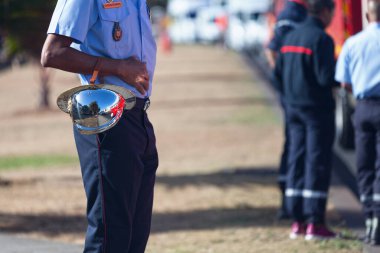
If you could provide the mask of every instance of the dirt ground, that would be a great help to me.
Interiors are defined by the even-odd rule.
[[[282,138],[281,121],[274,98],[266,92],[265,83],[237,54],[215,47],[178,47],[169,55],[159,54],[152,100],[149,115],[155,126],[160,158],[156,190],[152,231],[147,250],[148,253],[205,253],[308,252],[361,252],[361,247],[357,241],[344,240],[317,243],[300,240],[292,241],[288,239],[289,222],[277,222],[275,218],[279,197],[276,185],[276,169],[281,148]],[[71,166],[34,169],[30,168],[0,172],[0,227],[0,231],[23,236],[82,244],[86,225],[85,214],[85,198],[78,164]],[[75,156],[76,152],[72,137],[72,127],[69,117],[56,109],[40,113],[36,113],[38,87],[36,69],[31,67],[0,73],[0,130],[3,134],[0,140],[0,157],[40,154],[63,154]],[[60,92],[78,84],[77,79],[71,73],[53,72],[52,103]],[[329,221],[337,230],[344,230],[343,223],[330,204]]]

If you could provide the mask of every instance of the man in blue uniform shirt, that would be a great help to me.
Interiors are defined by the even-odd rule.
[[[91,75],[96,69],[101,77],[96,82],[122,86],[132,91],[137,97],[136,107],[124,114],[116,126],[101,134],[89,135],[81,135],[75,127],[74,134],[79,157],[87,200],[87,211],[88,225],[84,253],[143,253],[149,237],[153,202],[153,189],[158,161],[154,132],[146,112],[152,90],[152,83],[156,60],[156,45],[151,32],[149,9],[145,0],[58,0],[48,31],[48,35],[42,53],[41,62],[44,67],[51,67],[71,72],[78,73],[82,84],[89,84]]]
[[[307,15],[307,11],[306,4],[304,0],[288,0],[285,4],[284,8],[279,14],[277,18],[273,33],[273,37],[270,41],[267,47],[266,52],[267,59],[269,64],[272,69],[275,65],[276,58],[281,48],[284,39],[287,34],[291,31],[296,28],[306,19]],[[287,160],[289,148],[289,132],[287,120],[286,115],[286,110],[284,102],[282,97],[280,97],[280,102],[283,110],[284,116],[284,142],[279,169],[278,183],[281,191],[281,203],[279,211],[277,217],[281,219],[289,218],[288,212],[287,212],[285,204],[285,190],[287,170]]]
[[[335,85],[334,78],[335,61],[334,56],[334,43],[332,39],[324,30],[330,23],[332,19],[335,5],[333,0],[308,0],[308,6],[309,16],[304,24],[289,33],[284,40],[277,59],[274,73],[275,79],[275,85],[284,98],[290,138],[290,143],[288,159],[288,169],[285,196],[288,210],[294,221],[290,235],[291,240],[304,235],[306,240],[322,238],[332,238],[336,235],[325,226],[325,215],[332,163],[332,147],[335,132],[334,117],[334,110],[335,106],[331,88]]]
[[[368,0],[368,12],[367,16],[370,23],[368,27],[363,31],[347,40],[344,45],[338,60],[335,77],[337,81],[341,82],[342,86],[352,91],[357,101],[353,120],[355,129],[357,164],[357,176],[361,200],[366,218],[366,228],[367,226],[365,241],[376,245],[380,244],[380,228],[379,224],[380,214],[380,56],[380,0]]]

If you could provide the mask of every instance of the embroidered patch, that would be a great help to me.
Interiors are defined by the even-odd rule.
[[[113,0],[107,0],[107,3],[103,4],[103,8],[105,9],[109,9],[118,8],[122,7],[122,2],[113,2]]]

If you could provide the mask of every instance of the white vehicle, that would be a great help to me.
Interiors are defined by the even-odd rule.
[[[261,13],[253,13],[246,22],[245,27],[245,49],[249,49],[256,48],[263,46],[269,39],[270,35],[270,31],[268,27],[267,19],[265,15]]]
[[[168,30],[169,37],[170,37],[172,42],[176,44],[191,44],[196,42],[196,34],[195,23],[195,19],[191,17],[186,17],[182,18],[178,18],[174,20],[173,21],[169,27]]]
[[[225,28],[223,26],[223,20],[227,21],[227,12],[223,7],[219,6],[211,6],[209,7],[205,7],[198,10],[196,21],[196,36],[198,41],[202,43],[210,44],[218,42],[223,40]],[[221,23],[217,21],[221,21]]]
[[[197,10],[203,6],[207,6],[208,2],[207,0],[171,0],[168,4],[167,10],[169,15],[171,19],[171,23],[168,29],[169,36],[174,43],[179,44],[191,44],[196,42],[196,25],[195,25],[197,14]]]
[[[200,8],[206,6],[208,6],[208,0],[170,0],[168,3],[167,11],[169,16],[176,18],[182,18],[189,15],[189,13],[191,13],[195,12]]]
[[[265,13],[268,12],[272,5],[272,0],[253,0],[249,1],[243,0],[229,0],[227,7],[229,15],[229,25],[226,34],[226,43],[229,48],[239,51],[259,47],[267,41],[269,37],[269,30],[266,22]]]

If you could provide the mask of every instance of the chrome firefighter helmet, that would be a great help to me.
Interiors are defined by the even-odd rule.
[[[58,97],[57,102],[58,107],[64,112],[70,114],[73,122],[81,134],[95,134],[103,132],[115,126],[120,119],[124,111],[132,109],[136,102],[136,98],[132,92],[122,87],[114,85],[103,84],[101,85],[84,85],[73,88],[63,93]]]

